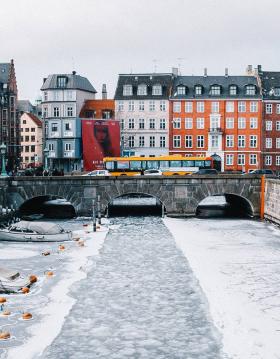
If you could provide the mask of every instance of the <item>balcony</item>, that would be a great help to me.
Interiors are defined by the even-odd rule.
[[[67,158],[74,158],[75,156],[75,151],[74,150],[70,150],[68,151],[64,151],[64,157]]]
[[[208,129],[208,133],[218,134],[222,134],[223,133],[223,129],[219,127],[213,127]]]
[[[66,137],[73,137],[74,136],[73,131],[64,131],[63,136]]]

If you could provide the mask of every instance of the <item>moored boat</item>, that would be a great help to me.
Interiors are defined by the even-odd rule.
[[[15,293],[21,291],[22,288],[30,287],[32,283],[29,278],[25,277],[21,277],[19,272],[18,271],[5,268],[0,268],[0,293]]]

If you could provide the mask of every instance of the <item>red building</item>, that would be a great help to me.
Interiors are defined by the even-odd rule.
[[[229,76],[226,70],[225,76],[208,76],[206,70],[204,76],[177,76],[174,81],[171,98],[169,131],[170,137],[170,154],[181,154],[185,156],[198,156],[202,155],[211,156],[215,159],[216,166],[223,171],[248,171],[261,167],[261,139],[262,103],[260,89],[256,77],[252,76]]]

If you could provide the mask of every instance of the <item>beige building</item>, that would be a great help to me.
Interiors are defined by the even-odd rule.
[[[20,120],[21,136],[21,167],[25,168],[29,166],[37,166],[42,165],[42,121],[38,117],[31,113],[23,113]]]

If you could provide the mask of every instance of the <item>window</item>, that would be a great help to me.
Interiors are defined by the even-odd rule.
[[[240,101],[238,103],[238,112],[242,112],[240,113],[245,112],[246,112],[246,102]]]
[[[186,102],[185,105],[185,112],[188,113],[192,113],[193,111],[193,103],[191,102]]]
[[[129,101],[128,106],[128,111],[134,111],[134,101]]]
[[[139,147],[144,147],[145,145],[145,140],[144,136],[139,136]]]
[[[68,106],[67,109],[67,117],[72,117],[73,115],[73,107],[72,106]]]
[[[43,107],[43,118],[47,118],[48,116],[48,108],[47,107]]]
[[[157,95],[161,96],[162,94],[162,86],[160,85],[154,85],[152,88],[152,95]]]
[[[60,115],[59,107],[54,107],[53,110],[54,117],[59,117]]]
[[[280,114],[280,104],[276,104],[276,113],[279,114]]]
[[[67,91],[66,92],[66,97],[67,101],[72,100],[73,100],[73,91],[69,90]]]
[[[29,152],[29,146],[24,146],[25,148],[25,152]]]
[[[196,86],[195,87],[195,95],[202,95],[202,86],[198,85]]]
[[[234,112],[234,102],[230,101],[231,102],[227,101],[226,104],[226,112],[230,113]]]
[[[210,125],[211,129],[216,129],[220,127],[220,120],[219,116],[210,116]]]
[[[144,101],[139,101],[139,111],[144,111],[145,110]]]
[[[180,95],[185,95],[186,94],[186,90],[185,86],[178,86],[177,89],[177,94]]]
[[[239,118],[238,119],[238,129],[245,129],[246,127],[246,118],[241,117]]]
[[[166,137],[164,136],[160,136],[160,146],[161,148],[165,148],[166,146]]]
[[[229,88],[229,94],[233,96],[233,95],[237,95],[237,86],[235,85],[231,85]]]
[[[196,123],[197,130],[198,129],[204,129],[204,118],[197,118]]]
[[[160,100],[160,111],[166,111],[166,103],[163,99],[161,102]]]
[[[250,104],[250,112],[253,113],[258,112],[258,102],[254,101],[251,101]]]
[[[65,151],[71,151],[71,143],[65,143]]]
[[[155,119],[149,119],[149,129],[155,129]]]
[[[276,138],[276,148],[280,148],[280,138]]]
[[[274,96],[280,96],[280,88],[279,87],[275,87],[274,90]]]
[[[65,123],[65,131],[71,131],[72,129],[72,124],[70,123]]]
[[[173,105],[173,112],[177,113],[181,112],[181,102],[174,102]]]
[[[272,148],[272,138],[266,138],[266,148]]]
[[[219,102],[212,102],[211,105],[211,112],[214,113],[219,113]]]
[[[133,90],[132,85],[124,85],[123,88],[123,95],[126,96],[132,96],[133,92]]]
[[[149,111],[153,112],[154,110],[155,112],[155,101],[149,101]]]
[[[270,155],[266,156],[265,157],[265,165],[266,165],[270,166],[272,163],[272,156],[268,156]]]
[[[266,123],[266,131],[271,131],[272,129],[272,121],[266,121],[265,125]]]
[[[44,93],[44,101],[48,101],[48,93],[46,90]]]
[[[229,129],[233,129],[234,127],[234,118],[226,118],[226,128]]]
[[[212,85],[214,86],[211,86],[210,93],[212,95],[219,95],[221,94],[221,90],[220,86],[216,85]]]
[[[150,136],[150,147],[155,147],[155,136]]]
[[[35,140],[36,140],[34,135],[32,136],[31,137],[31,142],[35,142]]]
[[[119,101],[118,104],[118,111],[120,112],[124,111],[124,102],[123,101]]]
[[[255,135],[250,135],[250,147],[252,148],[256,148],[257,146],[257,136]]]
[[[245,135],[238,135],[238,147],[244,148],[245,146]]]
[[[59,101],[60,99],[60,91],[54,91],[53,93],[53,97],[54,101]]]
[[[181,127],[181,119],[179,118],[174,118],[173,121],[173,129],[180,129]]]
[[[203,113],[204,111],[204,102],[197,102],[197,112],[199,113]]]
[[[197,147],[199,148],[203,148],[204,146],[204,136],[202,135],[198,135],[197,138]]]
[[[35,132],[35,128],[31,128],[31,132]]]
[[[250,118],[250,129],[257,129],[258,127],[258,119],[256,118]]]
[[[238,165],[245,165],[245,154],[238,154]]]
[[[185,129],[192,129],[193,127],[193,119],[191,118],[186,118],[185,121]]]
[[[279,131],[280,131],[280,121],[276,121],[276,130]]]
[[[51,131],[54,132],[58,132],[58,123],[52,123],[51,126]]]
[[[166,129],[166,119],[160,119],[160,129]]]
[[[145,119],[139,119],[139,129],[144,129],[145,127]]]
[[[266,104],[265,108],[266,112],[266,114],[272,114],[272,104]]]
[[[57,87],[64,88],[62,87],[66,87],[67,79],[65,76],[58,76],[57,79]]]
[[[29,142],[29,136],[25,136],[25,141],[28,142]]]
[[[180,135],[177,135],[173,136],[173,147],[176,148],[180,148],[181,146],[181,137]]]
[[[226,154],[226,165],[231,166],[233,165],[234,161],[234,155],[232,154]]]
[[[211,147],[214,148],[218,148],[219,146],[219,136],[217,135],[211,135]]]
[[[128,128],[130,129],[134,129],[135,125],[134,119],[129,119],[128,122]]]
[[[227,135],[226,138],[226,147],[234,147],[234,136],[232,135]]]
[[[278,154],[276,157],[276,165],[279,166],[280,166],[280,157]]]
[[[54,144],[53,143],[49,143],[48,146],[48,150],[50,151],[54,151]]]
[[[124,130],[124,119],[120,119],[120,129],[123,130]]]
[[[138,86],[137,89],[137,95],[142,96],[147,95],[147,86],[144,84],[142,84]]]
[[[129,135],[128,140],[129,147],[134,147],[135,145],[135,136],[130,136]]]
[[[192,137],[191,135],[186,135],[185,138],[185,147],[188,148],[192,148],[193,144]]]
[[[250,154],[249,157],[249,161],[250,165],[257,165],[257,155],[255,154]]]
[[[256,93],[256,87],[253,85],[247,85],[246,88],[246,95],[255,95]]]

